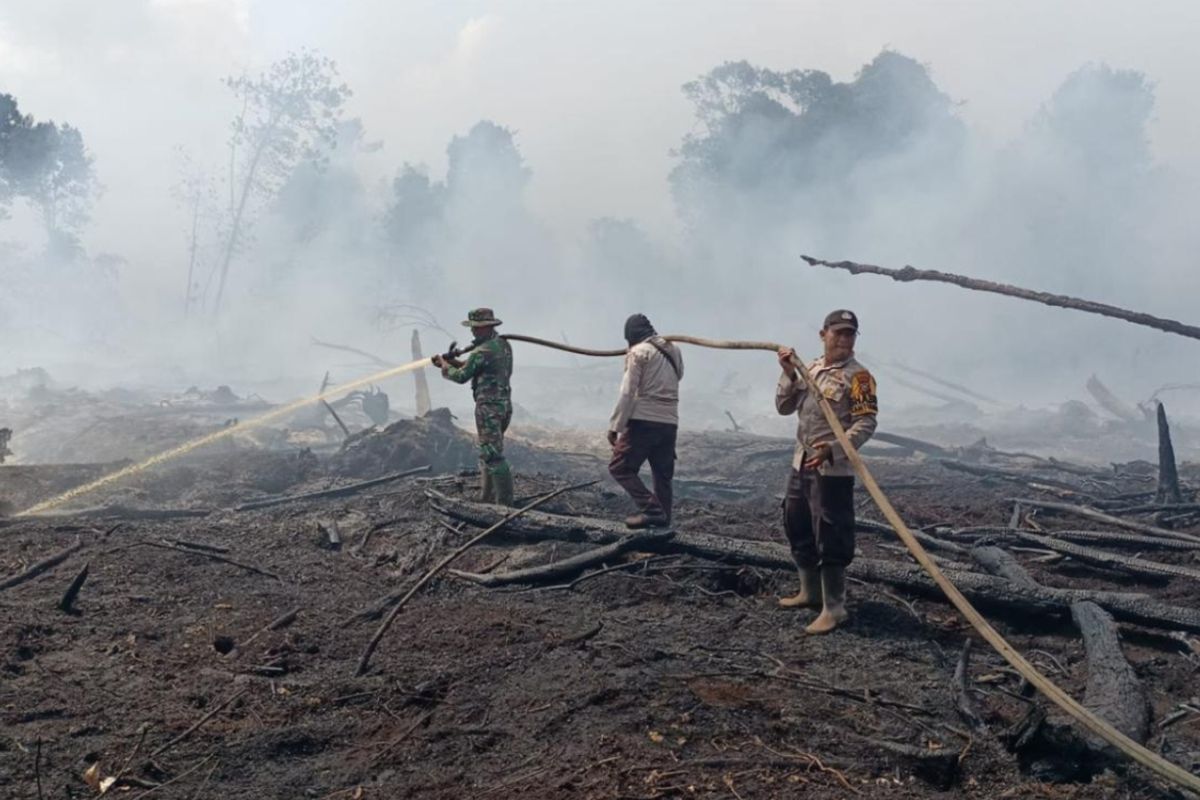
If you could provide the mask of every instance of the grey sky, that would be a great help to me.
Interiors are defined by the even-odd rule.
[[[349,112],[362,118],[369,136],[385,143],[366,178],[386,178],[403,161],[423,162],[439,172],[448,138],[485,116],[518,130],[519,144],[534,172],[530,198],[535,210],[561,234],[569,237],[589,218],[602,215],[631,216],[660,231],[674,224],[665,178],[671,163],[668,153],[691,124],[691,111],[678,86],[724,60],[745,59],[772,68],[819,68],[844,81],[885,46],[926,61],[939,85],[960,102],[967,123],[1000,142],[1015,133],[1069,72],[1090,61],[1146,72],[1157,87],[1158,104],[1153,131],[1156,155],[1178,168],[1194,169],[1198,110],[1190,95],[1199,69],[1200,2],[1169,0],[1149,3],[1007,0],[732,3],[703,0],[684,2],[434,2],[250,0],[5,0],[0,6],[0,83],[37,117],[68,121],[82,128],[106,188],[87,239],[91,246],[130,257],[132,278],[157,283],[148,263],[178,252],[178,223],[165,196],[173,176],[172,147],[183,143],[199,158],[219,162],[233,109],[219,78],[264,64],[291,49],[310,45],[335,59],[355,93]]]

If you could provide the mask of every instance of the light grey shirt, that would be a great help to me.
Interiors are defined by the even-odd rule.
[[[640,420],[678,425],[678,386],[683,373],[683,362],[680,348],[656,335],[631,347],[627,351],[619,397],[611,418],[609,430],[624,434],[630,420]],[[670,352],[679,372],[664,355],[650,342],[655,342]]]

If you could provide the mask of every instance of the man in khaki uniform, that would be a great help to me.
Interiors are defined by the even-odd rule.
[[[781,606],[820,608],[822,613],[805,629],[810,633],[827,633],[846,620],[844,571],[854,556],[854,472],[820,408],[792,361],[797,356],[792,348],[783,347],[777,353],[783,372],[776,389],[776,409],[781,415],[798,415],[797,441],[784,502],[784,529],[800,575],[800,593],[779,600]],[[877,402],[875,381],[867,370],[853,358],[853,350],[858,331],[858,319],[852,311],[838,309],[826,316],[820,335],[825,353],[806,367],[843,426],[855,449],[867,441],[876,429]]]

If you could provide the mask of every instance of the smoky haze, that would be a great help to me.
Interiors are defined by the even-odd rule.
[[[1200,11],[1189,1],[1157,3],[1152,16],[1118,3],[883,3],[300,3],[199,0],[16,3],[0,3],[0,92],[14,98],[22,115],[78,129],[95,179],[76,184],[77,219],[48,214],[45,198],[10,188],[1,219],[0,374],[40,365],[65,384],[172,388],[223,383],[277,397],[314,388],[327,368],[346,381],[373,368],[361,359],[312,345],[314,338],[405,361],[412,327],[421,327],[428,351],[469,335],[457,324],[469,306],[492,305],[510,330],[597,347],[619,347],[623,318],[642,310],[665,332],[782,341],[815,355],[820,319],[831,308],[852,307],[864,322],[859,351],[879,373],[884,406],[933,402],[887,379],[912,365],[993,395],[1007,405],[1049,405],[1084,396],[1087,377],[1096,373],[1132,403],[1196,373],[1197,343],[1116,322],[932,284],[902,284],[806,267],[798,255],[934,268],[1098,300],[1193,322],[1200,234],[1190,219],[1200,192],[1193,142],[1199,113],[1191,99]],[[771,357],[687,352],[695,424],[720,426],[725,408],[747,419],[770,414]],[[558,414],[518,372],[516,401],[558,420],[597,425],[619,364],[608,364],[588,378],[589,402],[566,401]],[[574,369],[569,357],[522,349],[523,364]],[[437,384],[435,400],[464,398]]]

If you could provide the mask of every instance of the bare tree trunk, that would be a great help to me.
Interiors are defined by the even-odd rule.
[[[969,289],[1000,294],[1058,307],[1073,309],[1114,318],[1195,339],[1200,339],[1200,327],[1092,301],[1031,290],[1010,285],[933,270],[925,270],[907,266],[898,270],[847,261],[831,262],[803,255],[802,259],[810,265],[846,270],[853,274],[874,274],[886,276],[901,282],[921,280],[949,283]]]
[[[197,249],[197,235],[200,201],[199,194],[194,199],[193,220],[189,253],[189,265],[187,283],[185,294],[184,316],[187,317],[190,310],[193,290],[194,271]]]
[[[1182,497],[1179,485],[1177,466],[1164,405],[1158,402],[1157,409],[1158,443],[1159,447],[1159,468],[1158,485],[1155,499],[1156,503],[1170,503],[1177,504],[1182,503]]]
[[[213,307],[213,316],[219,313],[227,278],[228,271],[241,233],[241,229],[247,203],[262,154],[266,140],[265,136],[257,145],[246,173],[237,207],[233,214],[220,269],[217,293]]]
[[[413,373],[415,382],[416,396],[416,412],[418,417],[425,416],[431,409],[431,402],[426,373],[422,370],[417,370]],[[414,328],[411,340],[412,356],[414,361],[418,361],[424,358],[418,330]]]
[[[1139,416],[1133,409],[1118,398],[1093,374],[1086,383],[1086,388],[1099,405],[1107,411],[1125,422],[1135,423],[1139,421]]]
[[[1149,732],[1150,716],[1150,703],[1144,686],[1121,650],[1118,629],[1113,617],[1095,603],[1085,601],[1071,604],[1071,615],[1083,638],[1087,663],[1087,681],[1083,703],[1123,733],[1139,743],[1145,743]],[[1104,746],[1097,741],[1096,746]]]

